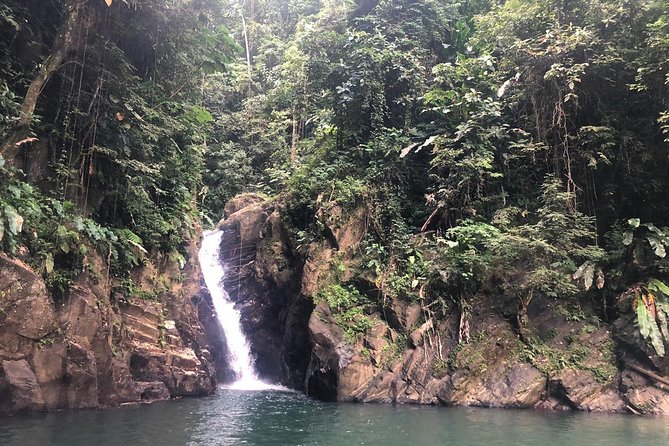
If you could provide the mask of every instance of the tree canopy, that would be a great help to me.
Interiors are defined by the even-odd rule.
[[[181,240],[202,218],[219,219],[226,201],[240,192],[254,191],[281,198],[297,234],[308,239],[323,237],[321,215],[336,205],[350,210],[363,205],[370,214],[364,254],[383,292],[416,296],[422,284],[443,283],[447,295],[456,300],[483,290],[516,296],[523,307],[537,294],[571,299],[586,293],[594,298],[604,318],[615,297],[644,283],[668,278],[669,210],[669,6],[666,0],[170,0],[63,0],[51,2],[7,0],[0,7],[0,133],[3,161],[0,200],[0,244],[11,253],[26,245],[47,275],[74,262],[67,238],[88,237],[119,245],[117,252],[119,275],[134,262],[123,257],[135,246],[183,256]]]

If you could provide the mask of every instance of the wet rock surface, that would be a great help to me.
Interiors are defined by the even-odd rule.
[[[314,304],[300,293],[300,278],[304,262],[295,251],[286,227],[274,205],[257,196],[248,194],[231,201],[226,207],[227,218],[218,226],[224,233],[221,248],[221,258],[226,266],[225,288],[242,314],[242,328],[250,342],[252,355],[256,358],[256,369],[262,378],[301,390],[304,385],[304,376],[308,363],[309,342],[307,322]]]

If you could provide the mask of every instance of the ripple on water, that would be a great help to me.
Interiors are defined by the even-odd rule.
[[[389,446],[450,445],[465,446],[469,445],[508,446],[512,445],[591,446],[665,445],[669,434],[669,423],[664,419],[623,416],[485,409],[324,403],[311,400],[296,392],[270,391],[251,392],[225,389],[220,389],[218,394],[212,397],[177,400],[145,406],[97,411],[65,412],[0,419],[0,445],[42,446],[173,445],[382,445]]]

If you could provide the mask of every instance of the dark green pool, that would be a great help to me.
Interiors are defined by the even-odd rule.
[[[596,445],[615,446],[646,445],[659,446],[669,444],[669,419],[571,413],[555,413],[513,410],[320,403],[293,392],[247,392],[220,390],[217,396],[166,402],[150,405],[100,411],[65,412],[18,417],[0,418],[0,445],[54,445],[77,446],[132,445],[396,445],[408,446],[427,445],[484,445],[581,446]]]

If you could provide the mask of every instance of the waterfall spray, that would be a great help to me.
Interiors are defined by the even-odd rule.
[[[281,387],[268,384],[259,379],[255,370],[249,344],[243,332],[241,324],[241,313],[236,309],[223,285],[225,274],[225,269],[219,258],[220,246],[223,235],[222,231],[212,231],[205,233],[199,255],[199,259],[205,281],[211,296],[217,318],[225,334],[229,355],[230,366],[235,374],[235,382],[225,387],[240,390],[252,390],[275,389]]]

